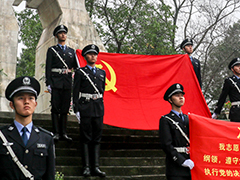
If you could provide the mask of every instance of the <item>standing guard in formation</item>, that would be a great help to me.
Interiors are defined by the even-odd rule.
[[[75,112],[80,125],[80,132],[82,148],[83,170],[83,176],[87,177],[92,175],[93,176],[97,176],[104,177],[107,175],[99,169],[99,163],[100,143],[102,135],[103,125],[104,106],[103,101],[103,96],[105,89],[105,82],[106,74],[104,70],[95,67],[95,65],[99,51],[99,48],[95,45],[92,44],[85,47],[82,51],[82,55],[87,62],[87,66],[77,69],[75,73],[74,80],[73,96],[74,112]]]
[[[161,117],[159,125],[159,129],[160,143],[163,150],[166,154],[166,176],[168,180],[191,180],[191,175],[190,171],[194,166],[194,162],[190,159],[189,150],[190,143],[189,140],[189,120],[187,115],[183,114],[181,108],[185,102],[183,87],[181,84],[174,84],[168,88],[164,95],[164,100],[167,101],[171,104],[172,108],[171,112],[166,115]]]
[[[54,29],[53,34],[58,40],[58,44],[49,48],[48,48],[46,60],[46,85],[48,90],[51,94],[51,113],[53,130],[54,136],[54,140],[57,141],[60,139],[71,141],[73,139],[67,136],[67,116],[69,112],[71,99],[72,79],[72,74],[73,70],[77,68],[77,61],[74,49],[71,48],[65,45],[65,40],[66,42],[68,29],[65,25],[59,25]]]
[[[226,79],[225,79],[221,94],[220,95],[216,108],[214,111],[214,113],[212,116],[213,119],[216,119],[218,115],[219,115],[224,104],[226,100],[227,96],[229,96],[230,101],[232,106],[231,106],[229,115],[230,121],[235,122],[240,122],[240,58],[235,58],[229,63],[228,68],[233,72],[233,76]]]
[[[34,180],[55,180],[55,158],[53,134],[42,128],[33,125],[32,116],[37,105],[37,97],[40,92],[40,86],[39,82],[35,79],[31,77],[26,76],[14,79],[7,87],[5,93],[6,98],[10,101],[9,105],[14,111],[15,115],[15,119],[11,125],[4,126],[0,128],[0,179],[3,180],[21,180],[25,179]]]
[[[199,62],[199,60],[191,56],[193,52],[193,40],[188,38],[186,39],[181,43],[180,47],[184,52],[188,54],[192,63],[193,67],[194,70],[199,83],[200,87],[202,87],[201,72],[200,60]]]

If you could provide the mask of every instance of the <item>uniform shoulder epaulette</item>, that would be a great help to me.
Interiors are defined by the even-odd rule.
[[[6,126],[2,126],[1,125],[0,130],[6,129],[10,126],[8,125],[4,125]]]
[[[75,72],[79,71],[80,68],[78,66],[75,70]]]
[[[230,80],[231,82],[231,80],[236,81],[238,79],[234,76],[230,76],[232,77],[227,77],[226,80]]]
[[[99,70],[105,72],[105,70],[103,69],[98,68]]]
[[[48,134],[51,136],[53,136],[55,135],[51,132],[41,127],[38,127],[39,130]]]
[[[54,46],[49,47],[49,49],[53,48],[57,48],[57,45],[52,45]]]

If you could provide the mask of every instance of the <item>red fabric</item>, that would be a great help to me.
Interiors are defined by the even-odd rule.
[[[190,154],[191,158],[195,164],[195,167],[191,170],[192,176],[192,180],[232,180],[240,178],[240,158],[239,154],[240,150],[240,140],[239,142],[240,134],[240,124],[238,123],[224,121],[220,120],[216,120],[204,117],[197,115],[191,114],[189,115],[190,125]]]
[[[203,96],[188,55],[137,55],[127,54],[105,53],[99,53],[96,65],[101,65],[106,72],[107,79],[110,81],[114,81],[114,74],[109,70],[115,71],[116,81],[115,87],[111,89],[107,88],[108,84],[106,82],[106,90],[104,96],[105,113],[104,118],[104,123],[110,125],[124,128],[146,130],[155,130],[159,129],[159,120],[161,116],[170,112],[171,108],[170,104],[162,99],[168,87],[175,83],[180,83],[184,86],[186,102],[182,109],[184,113],[192,112],[203,116],[210,117],[210,112]],[[85,66],[86,62],[81,55],[81,50],[77,49],[76,53],[81,67]],[[109,67],[105,66],[108,62]]]

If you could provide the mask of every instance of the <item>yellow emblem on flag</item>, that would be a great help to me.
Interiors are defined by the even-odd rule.
[[[239,135],[237,137],[239,140],[240,136],[240,132]],[[237,128],[240,130],[240,127]]]
[[[101,60],[101,62],[103,62],[105,64],[109,71],[111,76],[111,77],[110,81],[106,76],[106,82],[105,91],[108,91],[113,90],[115,93],[117,90],[116,86],[115,88],[116,82],[116,76],[115,72],[111,66],[106,62]],[[96,67],[102,69],[103,66],[100,64],[97,65],[96,63]]]

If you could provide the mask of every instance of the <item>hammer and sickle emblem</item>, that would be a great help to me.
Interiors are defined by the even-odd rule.
[[[111,76],[111,78],[109,81],[106,76],[106,84],[105,89],[106,91],[113,90],[115,93],[117,90],[116,86],[115,88],[116,82],[116,75],[112,67],[106,62],[101,60],[101,62],[103,62],[105,64],[109,71]],[[102,65],[100,64],[98,65],[96,65],[96,67],[101,69],[102,67]]]
[[[237,137],[239,140],[240,136],[240,132],[239,135]],[[238,127],[238,130],[240,130],[240,127]]]

